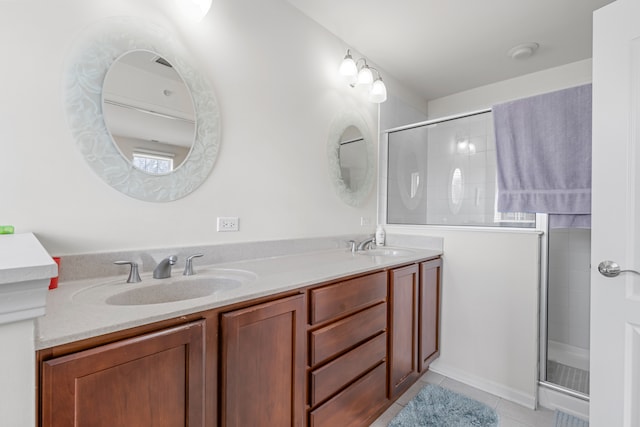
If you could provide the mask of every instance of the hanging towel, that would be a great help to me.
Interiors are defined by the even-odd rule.
[[[493,114],[497,156],[498,212],[550,213],[550,227],[590,228],[591,198],[591,84],[588,84],[493,106]]]

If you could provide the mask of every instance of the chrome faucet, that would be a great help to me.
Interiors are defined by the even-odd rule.
[[[187,257],[186,259],[184,272],[183,273],[184,276],[190,276],[195,274],[195,272],[193,269],[193,264],[192,262],[193,258],[201,257],[205,254],[201,253],[199,253]]]
[[[153,278],[160,279],[167,278],[171,277],[171,266],[175,264],[177,260],[177,256],[173,255],[162,260],[156,267],[153,272]]]
[[[372,236],[358,243],[357,248],[356,250],[359,251],[364,250],[371,247],[372,243],[376,242],[375,241],[375,236]]]

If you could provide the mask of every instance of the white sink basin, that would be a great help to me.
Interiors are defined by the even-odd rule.
[[[81,290],[71,298],[77,302],[102,305],[131,306],[169,303],[206,297],[236,289],[256,279],[256,274],[242,270],[232,270],[218,269],[216,270],[204,270],[193,276],[177,276],[165,279],[144,278],[141,283],[122,283],[122,281],[112,281]]]
[[[413,250],[401,248],[381,247],[383,248],[374,248],[362,251],[357,252],[358,254],[372,256],[388,256],[392,257],[405,256],[410,256],[415,253]]]

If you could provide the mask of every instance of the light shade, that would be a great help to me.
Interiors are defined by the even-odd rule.
[[[387,101],[387,90],[385,85],[381,78],[377,78],[373,83],[369,93],[369,101],[376,103],[381,103]]]
[[[198,22],[202,20],[210,10],[212,4],[212,0],[178,0],[178,2],[188,17]]]
[[[356,63],[353,59],[348,50],[340,66],[339,70],[340,74],[346,77],[355,77],[358,73]]]
[[[365,64],[360,70],[358,73],[358,77],[357,82],[358,85],[365,85],[372,84],[373,82],[373,74],[371,70],[368,65]]]

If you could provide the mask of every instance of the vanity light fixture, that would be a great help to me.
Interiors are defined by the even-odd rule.
[[[356,85],[369,87],[369,101],[375,103],[381,103],[387,100],[387,91],[384,83],[378,70],[368,65],[365,58],[360,58],[354,61],[349,48],[339,68],[340,74],[344,76],[351,87],[355,87]],[[374,79],[373,71],[377,74],[377,78]],[[360,66],[357,65],[362,62]]]
[[[186,15],[199,23],[209,11],[212,4],[212,0],[177,0],[183,8]]]

